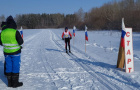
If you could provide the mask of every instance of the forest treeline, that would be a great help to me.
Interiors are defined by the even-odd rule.
[[[121,28],[121,19],[124,18],[124,20],[126,27],[132,27],[134,31],[140,31],[140,0],[114,0],[112,1],[107,3],[101,6],[102,7],[93,8],[89,11],[88,12],[84,12],[82,8],[81,8],[76,12],[73,14],[59,14],[61,13],[53,14],[45,14],[47,13],[39,14],[26,14],[16,15],[15,17],[18,27],[22,26],[25,28],[31,29],[40,28],[62,28],[66,26],[70,28],[73,28],[74,24],[78,29],[82,30],[83,29],[84,31],[84,26],[87,25],[88,29],[91,30],[120,30]],[[0,22],[3,20],[5,20],[5,16],[3,15],[1,16],[0,17]]]

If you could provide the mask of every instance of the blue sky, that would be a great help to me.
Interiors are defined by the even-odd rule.
[[[17,14],[23,14],[34,13],[36,14],[41,13],[39,14],[45,13],[50,14],[54,13],[69,14],[73,14],[73,13],[78,11],[81,7],[86,12],[90,11],[93,7],[99,7],[105,3],[112,1],[114,0],[0,0],[0,16],[3,15],[7,16],[11,15],[15,16]]]

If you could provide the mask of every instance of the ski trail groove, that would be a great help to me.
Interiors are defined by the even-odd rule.
[[[35,56],[39,59],[37,60],[42,60],[40,61],[44,62],[44,54],[43,56],[42,52],[43,54],[41,45],[43,41],[41,41],[45,38],[43,36],[45,35],[41,35],[45,32],[43,31],[41,31],[41,32],[37,34],[34,36],[32,36],[34,37],[28,40],[27,39],[25,43],[37,43],[33,45],[35,45],[35,47],[40,47],[35,49],[34,48],[34,52],[37,52],[33,55],[37,55]],[[43,66],[46,72],[46,74],[49,78],[51,82],[50,83],[52,86],[58,89],[55,83],[55,82],[51,76],[48,71],[48,69],[45,64],[46,63],[42,64],[45,66]],[[27,44],[27,47],[32,46],[32,44]],[[40,42],[35,42],[38,41]],[[41,36],[41,37],[40,38],[40,36]],[[25,45],[25,47],[26,47],[26,46]],[[38,58],[39,57],[41,58]]]
[[[105,76],[102,75],[101,73],[98,72],[98,74],[95,73],[98,76],[99,73],[99,75],[101,79],[100,80],[102,81],[105,78],[107,81],[104,81],[104,82],[108,82],[109,85],[108,86],[110,86],[110,87],[107,87],[111,89],[111,86],[110,85],[113,85],[114,86],[114,88],[119,89],[119,90],[122,90],[122,88],[120,86],[117,86],[115,83],[112,83],[107,78],[105,78]],[[91,57],[92,57],[84,53],[84,52],[76,48],[76,47],[72,46],[74,48],[74,50],[77,50],[78,51],[78,53],[81,53],[83,55],[87,57],[86,59],[93,60],[96,61],[97,60]],[[59,48],[63,49],[62,45],[58,41],[55,41],[55,42]],[[89,70],[92,70],[93,71],[93,69],[90,66],[86,65],[87,68],[88,68],[86,71],[88,70],[89,71]],[[113,71],[114,73],[115,74],[118,75],[118,73],[116,73],[117,70]],[[122,77],[119,77],[127,82],[129,82]],[[127,85],[127,87],[129,87],[130,89],[132,89],[132,87],[135,87],[133,86],[131,87],[131,86],[129,86]],[[55,34],[55,36],[57,36],[58,38],[61,38],[59,36]],[[139,86],[138,82],[136,86]],[[83,67],[83,69],[86,69]],[[107,71],[109,68],[107,68]],[[77,58],[79,57],[76,56]],[[101,77],[104,77],[104,78]],[[88,69],[90,69],[88,70]],[[54,34],[54,33],[53,33]],[[71,56],[70,56],[71,57]],[[95,71],[95,70],[94,70]],[[125,77],[126,78],[126,77]],[[129,79],[130,80],[130,79]],[[132,83],[133,84],[133,83]],[[131,84],[130,84],[131,85]]]
[[[133,80],[128,77],[126,77],[119,73],[116,69],[114,69],[112,71],[116,76],[119,76],[121,79],[125,80],[126,82],[128,82],[129,86],[126,86],[129,87],[130,89],[132,89],[132,87],[137,88],[137,87],[140,87],[140,84],[138,83],[129,82]],[[73,46],[72,46],[74,48],[74,50],[76,50],[78,53],[81,53],[82,55],[85,55],[87,57],[87,59],[91,59],[91,60],[94,60],[94,62],[98,62],[97,60],[92,57],[88,55],[82,51]],[[107,70],[110,70],[110,68],[107,68]],[[130,86],[130,85],[132,85]],[[133,86],[131,87],[131,86]],[[139,89],[139,88],[138,88]]]
[[[88,70],[91,70],[91,68],[88,67],[87,69],[84,64],[84,66],[81,63],[79,63],[76,61],[77,64],[79,64],[84,70],[87,71],[89,74],[94,77],[95,76],[96,78],[98,78],[98,81],[103,84],[105,87],[109,89],[114,89],[110,85],[114,83],[109,83],[109,85],[106,84],[105,80],[102,79],[101,77],[103,76],[100,76],[100,78],[97,77],[98,75],[95,72],[94,74],[93,73],[91,74],[91,72],[89,73],[89,71]],[[57,45],[59,48],[63,49],[62,45],[57,42],[57,41],[55,41]],[[116,86],[113,86],[116,87],[116,89],[118,89],[121,90],[121,88]],[[72,59],[74,59],[74,57],[70,56]],[[77,55],[76,58],[77,58]],[[93,70],[92,71],[93,71]],[[101,78],[101,79],[100,78]],[[107,80],[107,79],[106,79]]]
[[[100,74],[101,73],[94,70],[94,69],[89,66],[79,62],[80,58],[76,57],[78,56],[72,55],[71,58],[82,67],[92,76],[96,78],[98,81],[102,82],[102,84],[110,90],[114,89],[114,87],[118,90],[122,90],[122,89],[113,83],[112,84],[109,80],[108,82],[108,79],[104,77],[104,76]],[[91,71],[90,72],[90,70],[91,70]],[[112,86],[113,86],[113,87],[112,88]]]
[[[51,69],[52,72],[55,73],[54,75],[57,75],[58,78],[59,78],[59,80],[61,80],[61,84],[63,82],[63,85],[64,83],[69,84],[70,86],[72,85],[69,83],[67,83],[61,78],[61,76],[54,70],[51,65],[49,64],[46,55],[44,53],[45,52],[45,49],[42,48],[41,52],[43,52],[42,54],[44,55],[42,57],[44,58],[42,59],[45,64],[45,66],[47,66],[49,68],[49,71]],[[45,39],[44,39],[44,41],[42,42],[42,46],[41,47],[45,47]],[[45,33],[43,33],[44,35],[43,36],[45,36]],[[44,61],[44,60],[46,60]],[[51,36],[52,37],[52,36]],[[45,37],[44,38],[45,38]],[[57,84],[56,84],[57,85]]]
[[[129,87],[131,90],[133,86],[134,88],[139,89],[138,87],[140,87],[140,84],[138,83],[133,82],[135,83],[129,81],[133,81],[131,78],[127,77],[126,77],[121,74],[115,69],[112,70],[112,71],[115,75],[120,77],[122,79],[127,82],[128,85],[126,86]],[[85,56],[86,57],[88,57],[85,59],[90,60],[94,60],[94,62],[99,62],[97,60],[84,52],[80,50],[74,46],[71,46],[74,50],[75,51]],[[61,39],[58,35],[55,34],[57,37]],[[107,68],[107,70],[110,70],[110,68]],[[58,42],[57,41],[57,43],[58,43]],[[60,45],[61,47],[61,44]],[[99,57],[99,56],[98,55],[98,57]],[[116,85],[115,84],[115,86],[116,86]]]

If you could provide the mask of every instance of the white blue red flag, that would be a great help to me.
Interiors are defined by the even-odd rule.
[[[22,39],[23,37],[23,31],[21,26],[21,29],[19,31],[21,35]]]
[[[88,40],[88,37],[87,28],[85,25],[85,40],[89,41]]]
[[[125,38],[124,38],[126,34],[125,28],[124,19],[122,19],[122,29],[121,42],[121,47],[125,48],[125,40],[124,42]]]
[[[73,35],[75,38],[75,33],[76,27],[74,25],[73,30]]]

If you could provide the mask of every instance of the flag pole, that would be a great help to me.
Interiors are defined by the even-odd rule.
[[[74,35],[73,37],[73,47],[74,45]]]
[[[121,43],[122,45],[122,37],[121,35],[120,45],[118,54],[117,67],[117,68],[121,68],[121,71],[123,71],[123,69],[125,62],[125,52],[124,47],[122,47]],[[125,30],[124,18],[122,18],[122,30]]]
[[[85,41],[85,54],[86,52],[86,39]]]
[[[87,26],[85,24],[85,54],[86,52],[86,45],[87,35],[86,37],[87,30]]]
[[[73,30],[73,47],[74,45],[75,37],[75,33],[76,27],[74,25]]]

